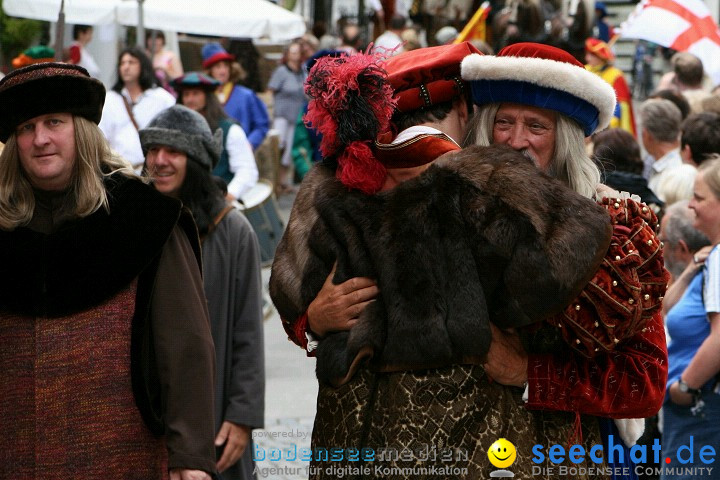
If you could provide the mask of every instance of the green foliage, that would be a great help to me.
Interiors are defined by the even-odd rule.
[[[34,20],[16,18],[5,15],[2,9],[2,0],[0,0],[0,49],[4,59],[8,62],[27,48],[42,34],[43,22]]]

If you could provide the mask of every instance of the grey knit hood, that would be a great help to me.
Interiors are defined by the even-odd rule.
[[[222,151],[222,130],[218,128],[213,135],[205,118],[200,114],[182,105],[175,105],[157,114],[145,129],[139,131],[142,148],[145,156],[150,147],[157,145],[163,145],[171,147],[183,152],[191,159],[195,161],[210,171],[217,165]]]

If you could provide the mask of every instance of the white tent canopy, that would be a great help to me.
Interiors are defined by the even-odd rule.
[[[217,36],[255,38],[266,37],[274,41],[290,40],[303,35],[307,29],[302,17],[265,0],[144,0],[144,25],[148,28]],[[118,8],[118,22],[125,25],[137,25],[138,19],[137,3],[124,1]]]
[[[144,26],[149,28],[204,35],[251,38],[267,38],[272,41],[286,41],[304,35],[306,28],[303,18],[266,0],[143,0]],[[121,25],[136,26],[138,21],[138,3],[134,0],[65,0],[65,21],[70,24],[88,24],[93,25],[109,23],[116,21]],[[7,15],[56,22],[62,0],[3,0],[3,9]]]
[[[67,23],[95,25],[114,22],[115,7],[121,0],[65,0],[65,15]],[[7,15],[17,17],[56,22],[60,8],[61,0],[3,0],[3,9]]]

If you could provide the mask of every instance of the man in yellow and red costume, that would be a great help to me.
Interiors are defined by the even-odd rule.
[[[610,47],[607,43],[595,38],[588,38],[585,43],[586,59],[585,69],[599,76],[612,86],[616,93],[617,102],[613,117],[610,124],[610,128],[621,128],[636,136],[636,132],[635,121],[632,106],[632,94],[621,70],[612,65],[612,63],[615,57]]]

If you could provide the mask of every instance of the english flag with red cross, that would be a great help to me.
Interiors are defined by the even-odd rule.
[[[700,0],[643,0],[637,6],[635,10],[621,26],[621,37],[646,40],[679,51],[688,52],[697,56],[702,61],[706,73],[713,81],[715,85],[720,84],[720,32],[705,3]]]

